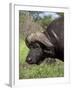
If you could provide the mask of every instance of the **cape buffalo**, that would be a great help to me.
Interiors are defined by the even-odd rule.
[[[30,64],[38,64],[44,60],[44,59],[49,57],[52,58],[57,58],[62,61],[64,61],[64,17],[60,17],[56,19],[47,27],[47,30],[43,32],[39,32],[33,33],[26,38],[26,44],[30,49],[30,50],[26,59],[26,63],[27,62]]]

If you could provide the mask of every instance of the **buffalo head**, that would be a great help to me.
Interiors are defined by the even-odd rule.
[[[26,59],[27,63],[32,64],[40,64],[40,62],[44,60],[45,57],[46,59],[46,54],[48,54],[49,52],[49,54],[53,52],[50,51],[53,46],[53,45],[44,34],[43,32],[35,32],[37,33],[33,33],[26,38],[26,44],[30,49],[30,50]],[[48,47],[48,48],[47,49],[47,47]],[[47,50],[48,49],[50,50]]]
[[[31,64],[39,64],[42,60],[43,62],[44,58],[48,57],[53,58],[57,58],[61,60],[62,61],[64,61],[64,17],[59,17],[61,18],[58,18],[51,23],[48,27],[46,31],[42,32],[39,32],[33,33],[28,36],[27,36],[26,40],[26,44],[30,49],[29,53],[27,57],[26,61]]]

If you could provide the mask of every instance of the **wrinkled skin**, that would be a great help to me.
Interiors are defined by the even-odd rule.
[[[29,45],[28,45],[30,49],[30,50],[26,59],[26,62],[30,64],[40,64],[44,59],[48,57],[53,58],[57,58],[61,60],[62,61],[64,61],[64,18],[63,17],[55,20],[48,26],[47,30],[43,32],[46,36],[49,41],[54,45],[50,47],[44,45],[40,42],[36,41],[38,42],[33,42]]]

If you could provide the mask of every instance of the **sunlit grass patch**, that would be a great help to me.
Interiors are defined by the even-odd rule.
[[[25,40],[20,39],[19,42],[19,58],[20,64],[23,64],[25,61],[29,50],[26,45],[24,41]]]

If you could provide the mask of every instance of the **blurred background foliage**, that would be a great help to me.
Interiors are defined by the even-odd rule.
[[[33,32],[42,31],[46,30],[46,29],[51,22],[55,19],[59,17],[64,15],[64,13],[57,13],[49,12],[35,11],[26,11],[20,10],[19,13],[19,26],[20,36],[22,37],[23,35],[23,38],[27,36],[28,35]]]

